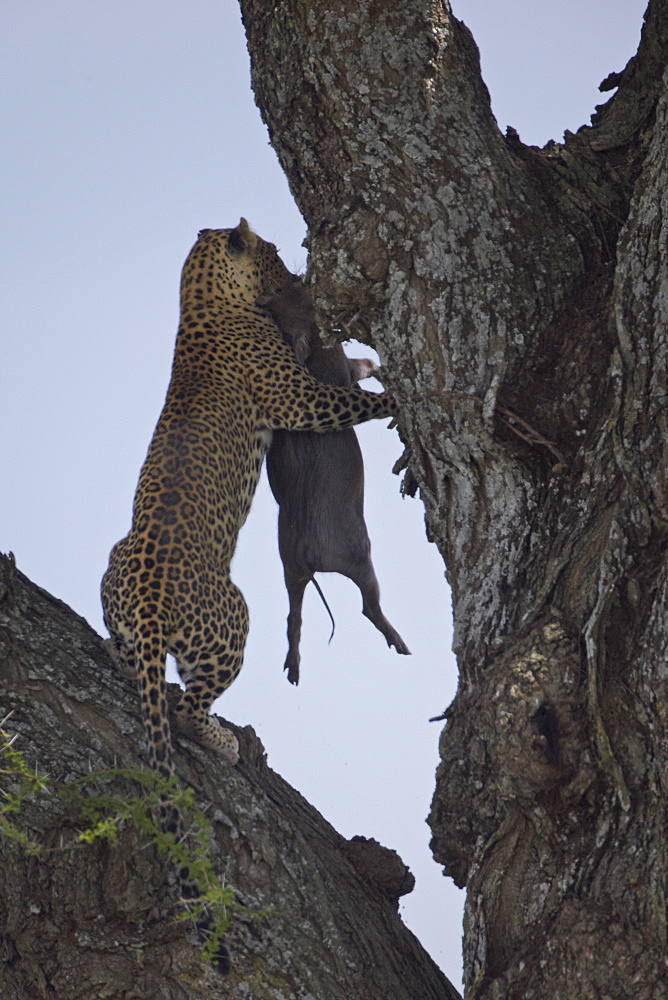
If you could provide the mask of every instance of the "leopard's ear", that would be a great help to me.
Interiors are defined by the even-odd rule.
[[[257,238],[251,230],[249,225],[246,219],[242,217],[238,226],[234,229],[230,230],[228,237],[228,243],[231,253],[235,256],[239,256],[245,252],[249,252],[253,249],[257,242]]]

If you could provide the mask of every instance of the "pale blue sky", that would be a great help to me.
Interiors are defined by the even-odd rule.
[[[5,0],[0,18],[0,66],[3,149],[2,303],[0,551],[14,550],[19,568],[102,630],[98,590],[111,545],[128,530],[136,478],[166,392],[177,321],[179,273],[199,228],[235,225],[244,214],[260,235],[277,243],[289,268],[304,267],[304,226],[270,146],[250,91],[248,58],[236,3],[229,0]],[[438,552],[425,540],[420,500],[401,500],[391,466],[402,450],[396,436],[380,422],[360,430],[367,471],[367,516],[386,614],[413,650],[412,658],[399,657],[361,615],[358,593],[350,582],[330,576],[320,578],[337,621],[336,635],[328,647],[329,622],[314,592],[306,600],[301,685],[294,690],[282,675],[287,605],[275,543],[275,506],[263,482],[242,537],[232,572],[251,608],[251,632],[243,672],[217,708],[234,722],[253,725],[268,749],[269,764],[303,792],[345,836],[369,835],[398,850],[418,878],[417,889],[402,902],[402,916],[456,984],[460,978],[461,897],[430,857],[425,819],[433,790],[440,725],[428,723],[455,695],[456,671],[451,652],[450,601]],[[456,0],[455,13],[469,24],[481,48],[483,72],[501,129],[513,124],[525,142],[540,144],[586,122],[600,96],[596,86],[611,71],[621,69],[636,50],[645,0],[507,0]]]

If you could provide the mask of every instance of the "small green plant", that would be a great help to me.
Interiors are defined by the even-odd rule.
[[[0,780],[8,776],[10,784],[14,787],[14,791],[1,790],[5,801],[0,806],[0,832],[21,845],[28,854],[37,854],[41,847],[33,841],[13,823],[11,817],[18,815],[21,811],[25,799],[47,788],[48,780],[29,768],[21,755],[13,746],[17,736],[10,738],[4,729],[0,727]],[[7,721],[7,717],[3,720],[2,725]]]
[[[93,771],[69,783],[56,782],[29,767],[21,753],[13,747],[16,737],[11,738],[4,728],[8,716],[0,724],[0,790],[4,799],[0,804],[0,833],[17,843],[27,854],[34,855],[85,848],[100,839],[116,844],[120,829],[132,823],[178,868],[186,868],[201,890],[199,898],[182,901],[185,908],[179,918],[199,921],[206,910],[212,923],[212,930],[203,950],[207,958],[213,956],[230,922],[230,911],[236,907],[233,888],[220,885],[210,860],[209,851],[212,830],[210,820],[196,807],[194,790],[181,787],[175,778],[166,779],[148,770],[117,768]],[[58,847],[44,847],[18,826],[25,803],[36,794],[56,793],[70,801],[76,825],[83,827],[66,843]],[[187,843],[163,831],[154,817],[160,806],[173,806],[190,819]],[[111,783],[120,780],[139,786],[135,794],[105,791]]]

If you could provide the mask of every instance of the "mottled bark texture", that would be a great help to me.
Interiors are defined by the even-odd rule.
[[[309,230],[309,273],[322,321],[377,347],[399,406],[409,468],[404,488],[421,490],[429,535],[443,555],[453,595],[460,691],[447,713],[431,818],[434,856],[459,885],[468,886],[464,967],[468,997],[508,999],[668,998],[666,915],[668,715],[667,531],[668,174],[667,0],[650,2],[638,55],[604,86],[618,91],[577,134],[541,149],[525,146],[513,130],[502,136],[491,113],[474,40],[443,0],[241,0],[258,103]]]
[[[176,767],[181,780],[194,788],[213,825],[211,858],[247,911],[235,911],[227,939],[232,956],[232,973],[224,980],[203,963],[195,932],[175,917],[179,909],[175,881],[149,837],[126,824],[115,846],[105,841],[66,850],[80,828],[76,810],[62,793],[75,778],[95,769],[141,766],[146,754],[134,682],[118,675],[99,636],[69,608],[24,578],[7,558],[0,556],[0,718],[13,711],[5,726],[28,763],[57,782],[60,792],[51,788],[26,801],[20,815],[9,818],[52,851],[32,857],[6,837],[0,837],[0,1000],[220,1000],[233,997],[248,1000],[416,1000],[457,1000],[458,995],[398,917],[397,897],[410,890],[412,878],[395,854],[368,840],[345,841],[306,801],[267,766],[262,746],[250,727],[236,731],[241,745],[241,763],[233,768],[182,738],[176,738]],[[5,757],[0,759],[0,787],[12,788]],[[120,783],[114,789],[136,794],[136,786]]]

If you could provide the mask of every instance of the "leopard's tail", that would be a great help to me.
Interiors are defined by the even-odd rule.
[[[167,641],[165,635],[153,635],[149,637],[137,637],[135,644],[134,663],[139,690],[141,707],[151,767],[160,776],[167,779],[175,777],[175,773],[166,690],[165,663],[167,652]],[[167,795],[162,795],[159,807],[159,820],[162,831],[170,835],[178,845],[186,839],[186,829],[182,813],[178,807]],[[178,867],[180,893],[186,905],[201,897],[201,889],[187,865]],[[226,975],[230,970],[229,950],[221,940],[211,960],[213,965],[221,974]],[[210,936],[215,922],[209,910],[205,908],[196,923],[198,935],[202,942],[206,942]]]

